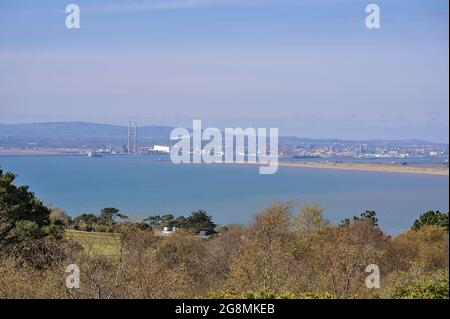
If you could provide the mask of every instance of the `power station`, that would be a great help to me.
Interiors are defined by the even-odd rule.
[[[128,124],[127,146],[127,152],[128,154],[137,153],[138,148],[137,131],[137,122],[134,122],[134,130],[133,130],[131,121],[129,121]],[[133,144],[132,141],[132,134],[133,136]]]

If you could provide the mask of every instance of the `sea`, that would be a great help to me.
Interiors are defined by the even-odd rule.
[[[296,205],[317,204],[324,208],[325,216],[335,223],[359,214],[367,209],[376,211],[380,227],[389,234],[395,235],[408,229],[420,214],[429,210],[449,211],[449,177],[445,176],[361,171],[295,167],[279,167],[278,173],[271,175],[260,175],[257,165],[229,164],[174,164],[165,157],[138,155],[96,157],[78,156],[0,156],[0,166],[3,171],[12,171],[18,175],[17,184],[25,184],[48,205],[62,209],[72,216],[84,213],[98,213],[103,207],[115,207],[132,219],[137,220],[153,215],[173,214],[186,216],[198,209],[207,210],[217,224],[249,223],[255,215],[276,200],[291,201]]]

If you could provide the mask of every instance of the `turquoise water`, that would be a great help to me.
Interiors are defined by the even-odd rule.
[[[31,190],[47,203],[65,210],[72,216],[84,212],[98,212],[101,208],[109,206],[117,207],[130,216],[139,218],[157,214],[171,213],[175,215],[188,215],[193,210],[206,209],[218,223],[246,223],[259,211],[275,199],[296,199],[299,204],[316,203],[324,207],[326,216],[336,223],[344,218],[354,216],[367,209],[376,211],[381,225],[388,232],[394,234],[408,228],[419,214],[430,209],[448,211],[449,203],[449,176],[435,176],[288,167],[280,167],[278,173],[273,175],[259,175],[257,166],[247,165],[177,165],[164,161],[157,161],[147,156],[122,156],[95,158],[75,156],[2,156],[0,162],[3,170],[10,170],[19,175],[17,183],[30,185]]]

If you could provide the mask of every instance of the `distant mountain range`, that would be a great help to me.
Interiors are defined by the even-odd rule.
[[[0,138],[13,137],[31,137],[54,138],[79,138],[83,137],[102,138],[126,138],[128,128],[125,126],[93,123],[77,122],[49,122],[47,123],[11,124],[0,124]],[[148,137],[152,138],[163,137],[168,137],[173,128],[164,126],[142,126],[138,128],[140,138],[141,137]]]
[[[125,144],[127,140],[127,126],[94,123],[78,122],[48,122],[46,123],[8,124],[0,124],[0,146],[20,146],[24,144],[37,144],[44,147],[88,147],[109,144]],[[286,136],[281,138],[282,142],[305,143],[353,143],[357,142],[361,143],[382,144],[437,144],[435,143],[419,140],[375,140],[357,141],[333,139],[316,139]],[[169,143],[169,137],[173,127],[163,126],[138,126],[138,132],[139,144],[165,143]]]
[[[10,124],[0,124],[0,146],[5,147],[25,147],[29,146],[44,147],[63,147],[74,148],[85,147],[87,148],[104,146],[108,144],[115,145],[124,145],[127,141],[128,128],[125,126],[93,123],[77,122],[50,122],[48,123]],[[162,126],[142,126],[138,128],[138,134],[140,145],[145,144],[168,143],[170,134],[173,128]]]

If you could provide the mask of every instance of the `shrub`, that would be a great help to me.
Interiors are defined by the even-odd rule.
[[[267,291],[262,290],[257,292],[247,292],[225,291],[221,291],[208,294],[206,298],[213,299],[296,299],[295,294],[288,292],[279,293],[275,293]]]
[[[304,292],[299,295],[299,299],[337,299],[337,296],[331,293],[327,292]]]
[[[409,286],[397,288],[392,297],[398,299],[449,299],[449,280],[448,275],[442,278],[434,279],[430,279],[426,280],[413,284]]]
[[[98,224],[96,225],[95,226],[95,231],[98,232],[107,232],[109,231],[109,227],[108,227],[104,225]]]

